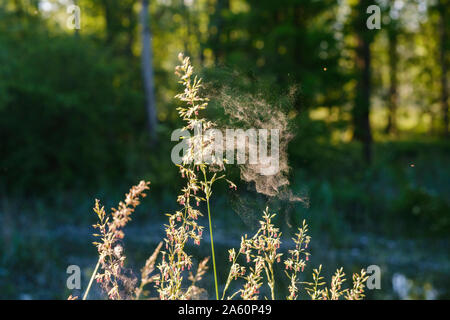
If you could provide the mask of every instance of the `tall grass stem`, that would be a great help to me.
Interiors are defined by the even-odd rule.
[[[86,300],[91,287],[93,281],[98,270],[100,263],[100,259],[99,259],[93,273],[91,277],[87,288],[83,297],[83,300]]]
[[[217,277],[216,268],[215,258],[214,245],[212,228],[211,217],[209,199],[209,197],[207,197],[207,204],[208,214],[209,224],[211,243],[212,259],[213,263],[214,277],[215,284],[216,300],[219,300],[218,287]]]

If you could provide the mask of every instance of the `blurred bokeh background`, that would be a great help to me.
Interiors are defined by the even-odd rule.
[[[368,291],[368,299],[450,299],[450,164],[448,85],[450,5],[448,0],[275,0],[0,0],[0,299],[64,299],[71,293],[66,287],[66,266],[76,264],[82,268],[84,289],[97,260],[92,234],[94,199],[99,198],[106,208],[115,207],[130,187],[142,179],[151,180],[151,190],[127,227],[125,245],[128,266],[138,272],[163,235],[164,213],[177,209],[176,195],[183,182],[170,158],[172,130],[181,127],[174,95],[181,89],[173,72],[179,51],[190,56],[197,71],[211,86],[233,88],[234,95],[254,93],[275,104],[293,85],[298,89],[288,110],[295,136],[289,145],[291,191],[304,197],[310,205],[258,195],[251,184],[239,182],[239,168],[229,168],[228,175],[239,187],[234,193],[223,186],[215,191],[212,206],[219,261],[227,262],[227,249],[239,246],[240,235],[253,232],[262,209],[268,204],[279,214],[277,220],[288,240],[304,218],[310,223],[312,258],[302,280],[309,280],[312,269],[323,263],[327,278],[342,265],[348,275],[372,264],[381,266],[381,289]],[[381,29],[367,29],[368,5],[379,5]],[[191,248],[198,258],[209,255],[207,235],[201,248]],[[213,120],[221,115],[219,98],[207,114]],[[75,25],[70,5],[80,7],[79,30]],[[221,262],[218,277],[223,286],[226,277],[227,265]],[[209,275],[201,285],[212,294],[214,285]],[[287,285],[280,272],[281,287]]]

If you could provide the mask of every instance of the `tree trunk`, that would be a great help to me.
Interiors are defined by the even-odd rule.
[[[356,55],[356,68],[357,82],[355,99],[355,103],[353,109],[354,140],[361,141],[363,144],[363,155],[366,162],[370,164],[372,156],[372,137],[369,117],[370,113],[370,104],[371,84],[370,80],[371,76],[371,63],[370,40],[372,36],[366,26],[366,17],[365,13],[369,3],[365,0],[360,0],[359,4],[356,8],[356,21],[355,28],[357,40]]]
[[[397,90],[398,84],[398,80],[397,76],[398,70],[398,57],[397,50],[398,36],[396,30],[388,30],[389,52],[389,60],[390,82],[388,102],[388,123],[386,129],[386,133],[391,134],[389,133],[396,134],[397,132],[397,118],[396,116],[398,104],[398,94]]]
[[[110,46],[113,42],[115,34],[115,27],[117,22],[114,20],[113,11],[116,7],[116,3],[111,0],[102,0],[100,4],[104,7],[103,8],[105,16],[106,30],[106,43]]]
[[[223,59],[225,55],[221,39],[221,34],[222,36],[225,23],[223,16],[223,10],[229,9],[230,4],[230,0],[216,0],[214,11],[214,14],[212,19],[211,27],[215,27],[216,33],[211,35],[210,38],[212,43],[214,54],[215,64],[218,65],[221,59]]]
[[[438,5],[439,14],[440,18],[439,24],[440,46],[439,50],[440,50],[441,80],[440,78],[441,86],[441,106],[443,118],[443,135],[448,137],[449,133],[449,117],[448,94],[447,72],[448,70],[447,66],[446,47],[447,36],[446,27],[446,11],[447,9],[444,1],[441,0]]]
[[[358,81],[356,97],[354,109],[354,138],[363,143],[363,154],[366,162],[371,163],[371,158],[372,139],[371,128],[369,119],[370,111],[370,94],[371,90],[370,85],[370,61],[371,57],[370,52],[370,45],[366,39],[360,37],[357,52],[357,63],[360,75]]]
[[[152,56],[152,44],[151,33],[149,23],[149,0],[142,0],[142,9],[140,18],[141,22],[142,34],[141,38],[142,44],[142,50],[141,54],[142,64],[142,73],[145,96],[145,101],[147,113],[148,127],[149,134],[152,142],[156,142],[156,126],[157,122],[156,115],[156,104],[154,90],[154,78]]]
[[[180,0],[180,4],[182,15],[184,18],[185,30],[185,34],[183,38],[184,52],[185,56],[189,56],[192,57],[191,53],[189,49],[189,42],[191,34],[190,25],[190,18],[189,9],[185,4],[184,0]]]

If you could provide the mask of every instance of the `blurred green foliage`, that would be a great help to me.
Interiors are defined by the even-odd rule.
[[[309,204],[287,203],[255,194],[252,185],[239,184],[236,195],[220,186],[215,190],[216,223],[226,229],[247,232],[266,204],[270,203],[286,222],[294,227],[306,217],[314,237],[326,237],[333,248],[349,247],[356,234],[394,238],[448,238],[450,231],[450,146],[448,137],[441,137],[443,118],[441,82],[444,67],[439,54],[448,62],[448,40],[439,33],[441,9],[435,1],[425,1],[425,9],[417,1],[404,0],[400,10],[390,1],[377,1],[383,10],[382,29],[371,35],[371,100],[370,118],[374,143],[373,161],[368,165],[362,157],[362,145],[353,139],[352,111],[358,91],[357,39],[353,20],[357,1],[271,0],[234,0],[150,1],[150,18],[153,41],[154,71],[158,121],[158,143],[149,144],[141,73],[139,1],[123,0],[106,1],[76,0],[82,11],[82,28],[77,31],[67,29],[67,8],[61,1],[0,1],[0,285],[1,297],[17,297],[17,287],[49,287],[60,290],[62,276],[52,277],[56,270],[47,261],[66,266],[60,255],[69,252],[83,256],[89,249],[89,226],[93,220],[90,211],[95,198],[100,198],[108,208],[116,205],[130,186],[142,179],[151,180],[151,196],[142,203],[142,211],[134,217],[139,225],[163,221],[163,213],[176,209],[175,197],[182,184],[170,159],[172,130],[181,126],[173,97],[179,88],[173,75],[177,52],[186,52],[203,78],[211,101],[208,118],[226,122],[218,92],[225,89],[237,97],[246,94],[261,95],[270,104],[286,106],[295,135],[289,146],[290,179],[292,192],[305,196]],[[386,131],[392,89],[391,76],[394,71],[398,77],[397,131]],[[84,228],[74,241],[53,233],[67,225]],[[398,69],[392,70],[389,59],[391,50],[398,52]],[[231,167],[227,173],[233,181],[239,182],[239,170]],[[397,48],[389,47],[392,34],[397,36]],[[52,3],[52,10],[44,10],[43,2]],[[48,292],[37,292],[35,296],[50,297]],[[30,274],[30,268],[43,276],[37,278]],[[289,96],[292,86],[298,89],[295,95]],[[4,280],[21,279],[19,284]],[[25,233],[32,229],[41,233]]]

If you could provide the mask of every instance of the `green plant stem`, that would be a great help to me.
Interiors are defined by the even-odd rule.
[[[91,277],[89,283],[82,300],[86,300],[87,297],[91,287],[93,281],[98,270],[100,263],[100,259],[99,257],[97,264]]]
[[[273,268],[272,264],[269,264],[270,277],[269,280],[269,286],[271,290],[272,301],[273,300],[275,300],[275,296],[274,289],[275,284]]]
[[[219,300],[218,287],[215,258],[213,236],[212,227],[210,210],[209,197],[207,197],[207,204],[208,214],[209,224],[211,243],[212,256],[213,264],[214,276],[215,286],[216,296],[216,300]]]
[[[225,287],[223,291],[223,294],[221,300],[224,300],[225,295],[230,283],[231,283],[232,279],[231,274],[231,268],[230,270]],[[238,256],[239,258],[240,252],[240,250],[232,262],[232,267],[236,263]]]

